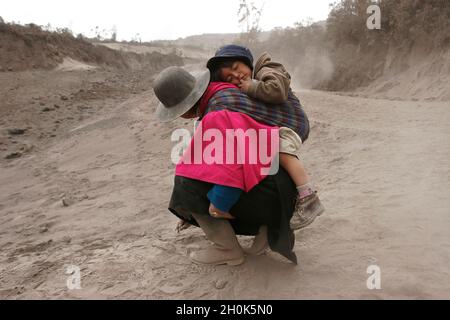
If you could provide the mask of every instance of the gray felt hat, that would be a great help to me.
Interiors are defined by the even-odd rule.
[[[157,107],[155,114],[158,119],[163,122],[166,122],[174,120],[182,115],[192,108],[205,92],[210,80],[210,70],[205,70],[197,74],[199,75],[194,76],[184,69],[180,67],[169,67],[162,71],[155,79],[153,85],[155,94],[160,102]]]

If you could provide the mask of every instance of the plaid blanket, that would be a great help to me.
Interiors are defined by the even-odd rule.
[[[301,105],[299,100],[290,89],[289,93],[288,100],[281,104],[266,104],[250,97],[236,88],[227,88],[217,92],[210,98],[204,114],[215,111],[226,110],[244,113],[257,121],[267,125],[282,127],[287,127],[295,131],[301,138],[304,143],[307,139],[309,134],[309,120]]]

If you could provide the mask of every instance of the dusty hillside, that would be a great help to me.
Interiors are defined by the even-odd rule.
[[[419,47],[411,50],[411,52],[402,56],[392,52],[387,55],[382,75],[367,86],[358,88],[357,93],[366,96],[392,99],[413,100],[433,100],[450,102],[450,50],[436,51],[428,53]]]
[[[445,0],[416,1],[402,0],[387,0],[379,2],[381,22],[379,30],[367,28],[367,8],[373,3],[368,0],[342,0],[334,3],[326,23],[300,24],[292,28],[273,30],[266,41],[254,41],[250,44],[254,52],[268,51],[278,60],[285,64],[293,77],[293,85],[298,88],[311,88],[332,91],[351,92],[355,94],[389,99],[450,101],[450,23],[450,2]]]
[[[334,71],[329,80],[323,82],[322,87],[332,90],[357,90],[385,98],[450,101],[450,89],[448,85],[450,78],[450,2],[441,0],[418,1],[400,0],[388,0],[378,3],[380,22],[380,29],[370,29],[366,26],[368,17],[367,9],[370,2],[366,0],[342,0],[334,5],[328,17],[324,38],[329,41],[328,50],[334,66]]]
[[[181,58],[171,53],[163,54],[154,51],[143,54],[137,54],[133,52],[122,52],[108,48],[104,46],[96,46],[89,42],[81,38],[75,38],[68,31],[56,32],[48,32],[35,25],[23,26],[12,24],[0,23],[0,71],[19,71],[39,69],[51,69],[56,67],[64,61],[67,57],[83,63],[101,66],[112,67],[116,69],[141,68],[150,67],[157,68],[169,62],[171,64],[181,64]]]
[[[176,40],[165,40],[153,41],[151,44],[163,46],[201,48],[207,50],[215,50],[224,45],[238,42],[243,35],[239,33],[205,33],[205,34],[189,36],[184,38],[180,38]],[[271,32],[266,31],[262,31],[257,33],[258,41],[264,42],[270,37]]]
[[[158,44],[158,45],[150,43],[141,44],[133,43],[103,42],[100,45],[122,52],[143,54],[158,53],[166,55],[175,54],[183,58],[186,63],[198,63],[206,66],[206,62],[210,57],[214,55],[216,49],[205,47],[201,45],[178,45],[177,42],[169,42],[162,44]]]
[[[0,24],[0,67],[4,71],[0,73],[0,161],[14,159],[40,150],[57,137],[65,134],[70,127],[90,117],[110,104],[112,100],[118,101],[127,99],[132,95],[151,89],[153,79],[157,72],[168,66],[183,64],[183,59],[174,53],[147,52],[142,54],[118,51],[102,46],[97,46],[67,34],[45,32],[35,26],[27,27],[4,24]]]

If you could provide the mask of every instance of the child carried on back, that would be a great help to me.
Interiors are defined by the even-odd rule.
[[[226,45],[218,50],[213,58],[208,61],[207,66],[212,76],[211,81],[219,81],[232,83],[249,96],[266,103],[275,105],[285,102],[288,98],[291,77],[282,64],[272,61],[269,54],[263,53],[258,59],[253,68],[253,57],[249,49],[236,45]],[[316,217],[324,212],[324,208],[317,194],[317,190],[312,185],[300,158],[300,149],[303,142],[297,133],[286,127],[281,127],[279,131],[280,138],[279,151],[280,164],[288,173],[296,185],[298,192],[294,213],[290,222],[291,228],[295,230],[305,227],[313,222]],[[238,200],[243,191],[237,188],[219,185],[215,185],[207,195],[211,203],[209,210],[212,216],[219,218],[234,219],[229,212],[232,207]]]

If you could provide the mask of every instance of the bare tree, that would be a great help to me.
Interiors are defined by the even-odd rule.
[[[132,37],[131,42],[136,43],[141,43],[142,41],[141,42],[141,37],[140,33],[136,33],[134,37]]]
[[[244,0],[240,0],[238,12],[238,20],[239,24],[243,27],[243,33],[242,33],[239,41],[248,46],[249,46],[255,43],[258,39],[258,35],[261,30],[259,25],[261,17],[265,3],[265,0],[258,9],[254,1]]]
[[[111,30],[111,40],[112,42],[116,42],[117,40],[117,29],[116,25],[113,25],[112,29]]]

